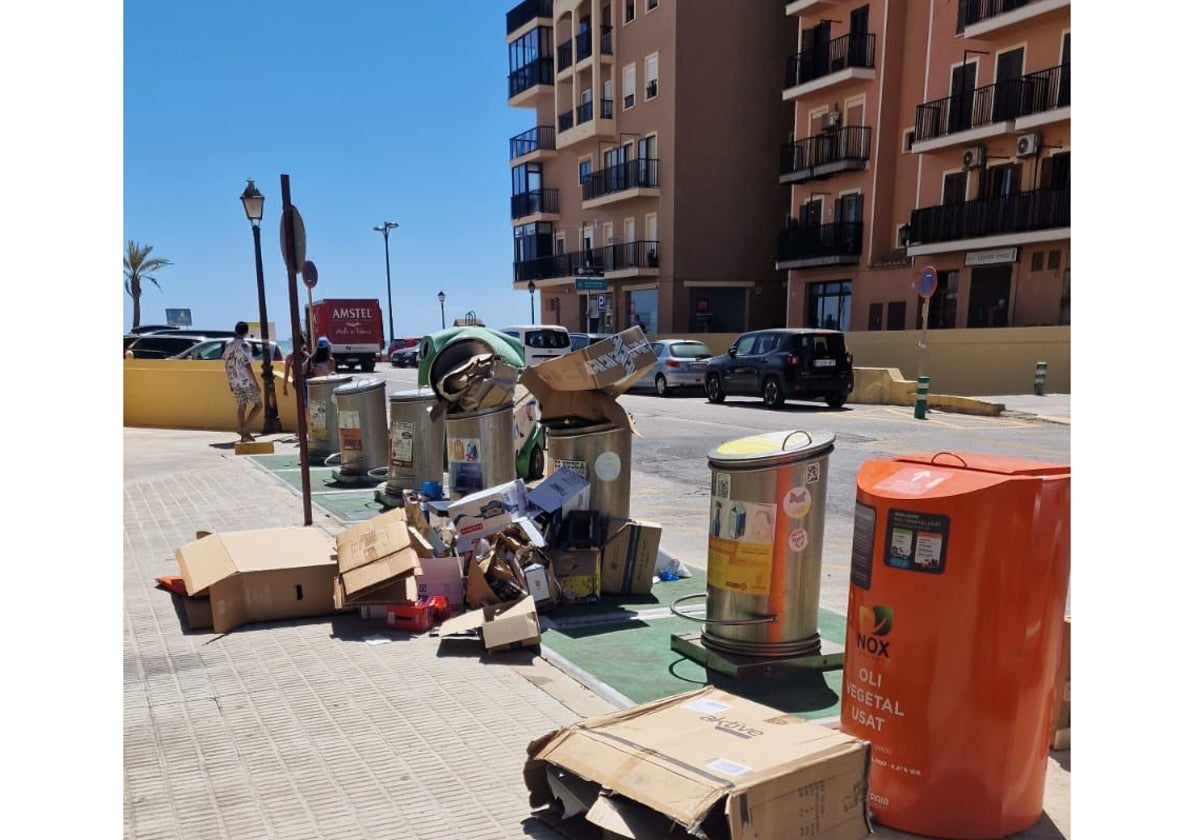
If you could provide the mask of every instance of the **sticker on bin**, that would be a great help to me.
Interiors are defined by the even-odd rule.
[[[811,508],[812,500],[811,492],[805,487],[799,486],[793,488],[786,493],[782,503],[783,510],[789,518],[798,519],[803,518]]]
[[[907,467],[897,471],[887,478],[876,485],[875,490],[917,495],[927,493],[950,479],[953,473],[924,467]]]

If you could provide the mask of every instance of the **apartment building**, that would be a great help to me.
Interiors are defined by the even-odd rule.
[[[588,332],[616,331],[638,323],[650,333],[734,332],[784,324],[787,279],[775,266],[777,228],[788,212],[788,193],[778,185],[778,143],[788,130],[793,108],[779,99],[779,70],[795,45],[797,19],[781,15],[781,3],[719,0],[525,0],[507,13],[509,65],[508,105],[531,111],[532,127],[509,140],[512,179],[511,219],[514,235],[513,289],[540,292],[541,320]]]
[[[798,52],[788,60],[782,97],[794,107],[792,130],[783,146],[778,181],[790,188],[790,212],[777,244],[777,267],[788,276],[787,324],[794,326],[831,326],[845,330],[902,330],[922,327],[921,275],[928,271],[938,282],[928,301],[928,328],[1058,325],[1070,323],[1070,0],[791,0],[783,13],[798,20]]]

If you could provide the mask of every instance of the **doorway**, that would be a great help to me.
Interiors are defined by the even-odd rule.
[[[996,59],[996,83],[993,89],[993,105],[992,122],[1000,122],[1016,118],[1020,113],[1022,87],[1021,82],[1024,63],[1024,47],[1002,52]]]
[[[976,83],[977,60],[952,68],[948,132],[963,131],[972,128],[974,95]]]
[[[1009,309],[1012,273],[1012,264],[976,267],[971,270],[968,307],[968,328],[1009,326],[1010,313]]]

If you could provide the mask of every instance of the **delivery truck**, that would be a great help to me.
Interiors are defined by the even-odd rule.
[[[308,332],[313,341],[323,336],[329,339],[339,368],[359,368],[365,372],[373,371],[377,357],[384,345],[384,336],[381,305],[379,299],[325,299],[312,302],[312,319]]]

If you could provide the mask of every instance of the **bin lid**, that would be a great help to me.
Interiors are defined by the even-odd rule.
[[[823,431],[809,432],[802,430],[794,430],[768,433],[727,441],[709,452],[707,456],[711,466],[734,468],[779,466],[823,455],[832,449],[835,436],[832,432]]]
[[[340,396],[367,392],[377,388],[381,389],[385,387],[386,381],[382,378],[360,378],[337,387],[333,392],[334,396]]]
[[[436,400],[437,396],[433,389],[428,387],[420,387],[415,389],[400,391],[391,393],[388,397],[390,402],[421,401],[432,400]]]
[[[306,380],[307,385],[331,385],[335,386],[341,384],[352,381],[355,378],[349,374],[335,374],[319,377],[313,377]]]
[[[913,463],[942,468],[958,469],[1007,475],[1048,476],[1070,474],[1070,468],[1068,464],[982,454],[944,451],[943,452],[914,454],[894,457],[895,462]]]

